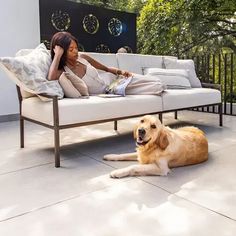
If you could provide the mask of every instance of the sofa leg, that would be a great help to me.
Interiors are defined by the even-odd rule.
[[[176,110],[174,113],[174,118],[177,119],[178,119],[178,112]]]
[[[54,142],[55,148],[54,146],[55,150],[54,148],[55,152],[55,167],[60,167],[60,141],[59,134],[59,130],[60,129],[56,128],[54,130]]]
[[[222,107],[222,103],[218,105],[219,121],[219,126],[223,126],[223,120]]]
[[[20,147],[23,148],[24,148],[24,120],[21,116],[20,118]]]
[[[162,113],[159,113],[159,119],[162,124],[163,121],[163,117]]]
[[[114,123],[114,130],[117,131],[117,120],[115,120]]]

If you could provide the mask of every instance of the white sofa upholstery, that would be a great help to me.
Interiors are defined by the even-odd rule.
[[[129,95],[125,97],[109,98],[103,98],[91,95],[89,99],[72,99],[66,98],[58,100],[59,114],[59,125],[68,125],[72,124],[79,123],[93,122],[102,120],[113,119],[132,116],[137,116],[141,114],[155,113],[157,111],[162,111],[162,100],[160,96],[146,95]],[[53,109],[52,102],[43,102],[36,97],[31,97],[22,101],[22,114],[23,116],[31,119],[36,120],[49,125],[53,125]]]
[[[60,167],[60,150],[59,133],[60,129],[68,128],[77,126],[109,121],[115,121],[115,129],[117,129],[117,121],[125,118],[138,116],[146,114],[158,114],[162,118],[161,114],[165,112],[174,111],[203,106],[218,105],[218,109],[220,118],[220,125],[222,125],[222,116],[221,91],[210,88],[173,89],[166,90],[161,96],[151,95],[129,95],[125,97],[107,98],[103,98],[96,96],[92,96],[88,99],[72,99],[66,98],[59,100],[54,96],[52,100],[44,102],[35,96],[24,98],[24,94],[18,87],[18,92],[23,95],[20,101],[21,114],[20,118],[21,130],[21,147],[24,147],[24,120],[28,120],[45,126],[54,130],[55,138],[55,166]],[[159,68],[163,68],[163,64],[165,56],[142,55],[134,54],[109,54],[87,53],[95,59],[108,66],[117,67],[121,69],[140,74],[143,74],[144,68],[149,68],[154,67]],[[12,78],[13,74],[4,67],[5,72]],[[105,72],[100,72],[103,77]]]
[[[221,100],[221,94],[219,90],[208,88],[194,88],[190,89],[170,89],[165,91],[162,96],[163,106],[163,110],[166,111],[184,108],[187,108],[199,106],[203,106],[207,104],[215,104],[220,102]]]

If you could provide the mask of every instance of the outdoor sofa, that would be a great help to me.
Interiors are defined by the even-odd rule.
[[[160,95],[128,95],[124,97],[104,98],[97,96],[90,96],[89,99],[79,99],[67,98],[59,99],[56,95],[52,96],[47,94],[40,94],[40,97],[30,94],[24,90],[16,77],[16,75],[0,62],[0,67],[17,85],[20,108],[20,144],[23,149],[24,145],[24,120],[30,121],[54,130],[55,167],[60,167],[60,130],[75,127],[88,125],[97,123],[114,121],[114,129],[117,130],[117,122],[118,120],[141,116],[147,114],[159,114],[160,121],[162,118],[162,114],[168,112],[175,112],[175,118],[177,118],[177,111],[186,109],[202,107],[217,106],[217,110],[219,115],[219,125],[222,126],[222,107],[220,86],[211,84],[200,84],[195,74],[193,61],[188,60],[187,67],[190,65],[192,71],[188,71],[193,78],[190,79],[191,88],[169,88]],[[178,69],[178,64],[180,61],[180,67],[185,68],[185,61],[179,60],[175,57],[117,53],[119,54],[87,53],[94,58],[107,66],[111,66],[139,74],[143,74],[146,69],[153,68],[160,68],[173,67]],[[21,50],[21,55],[27,54],[29,50]],[[108,76],[105,72],[100,72],[102,76]],[[50,98],[43,102],[42,98]],[[171,61],[172,65],[167,65]]]

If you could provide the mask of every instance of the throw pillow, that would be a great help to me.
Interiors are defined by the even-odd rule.
[[[76,89],[72,83],[67,77],[65,74],[65,72],[63,72],[59,78],[59,82],[61,86],[63,89],[65,96],[65,97],[72,98],[77,98],[81,97],[81,93]]]
[[[20,92],[23,99],[36,96],[36,95],[27,91],[22,88],[24,87],[20,87]]]
[[[41,44],[31,52],[25,56],[7,57],[0,58],[0,62],[11,72],[14,74],[18,81],[18,85],[21,87],[25,87],[34,92],[34,94],[38,94],[45,93],[49,95],[57,95],[59,99],[64,97],[63,91],[58,81],[50,81],[46,80],[49,69],[51,63],[51,59],[50,54],[46,48],[44,44]]]
[[[189,70],[189,79],[190,83],[193,88],[198,88],[202,87],[201,84],[200,80],[197,77],[195,70],[195,68],[193,60],[188,59],[184,60],[180,59],[168,58],[164,57],[164,64],[166,69],[184,69]]]
[[[1,68],[3,72],[5,72],[8,77],[9,78],[18,86],[19,86],[21,93],[23,99],[26,98],[34,96],[36,96],[35,92],[33,91],[27,87],[20,81],[19,80],[14,73],[9,70],[6,66],[1,63],[1,57],[0,59],[0,68]]]
[[[21,56],[25,56],[32,52],[34,49],[22,49],[18,51],[15,55],[16,57]]]
[[[143,68],[144,74],[155,76],[156,76],[159,78],[162,83],[166,85],[168,89],[180,89],[191,88],[191,86],[189,80],[189,74],[188,70],[176,69],[170,69],[152,68]]]
[[[22,85],[20,88],[21,95],[23,99],[35,96],[37,96],[37,95],[31,92],[31,93],[23,89]],[[25,56],[33,51],[35,49],[22,49],[18,51],[15,56],[17,57],[20,56]]]
[[[79,93],[83,96],[89,96],[88,88],[84,81],[80,78],[74,74],[73,73],[65,72],[64,73],[64,74],[68,80],[72,83],[73,87],[76,88]]]

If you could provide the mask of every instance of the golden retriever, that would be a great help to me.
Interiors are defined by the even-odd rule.
[[[208,159],[208,142],[203,131],[195,127],[184,127],[176,129],[172,129],[163,125],[155,116],[147,115],[142,117],[134,130],[134,135],[137,147],[135,153],[117,154],[109,154],[104,156],[104,160],[115,161],[134,160],[138,160],[139,164],[137,165],[132,165],[128,167],[112,171],[110,176],[114,178],[119,178],[127,176],[146,175],[167,175],[170,170],[169,168],[182,166],[195,164],[203,162]]]

